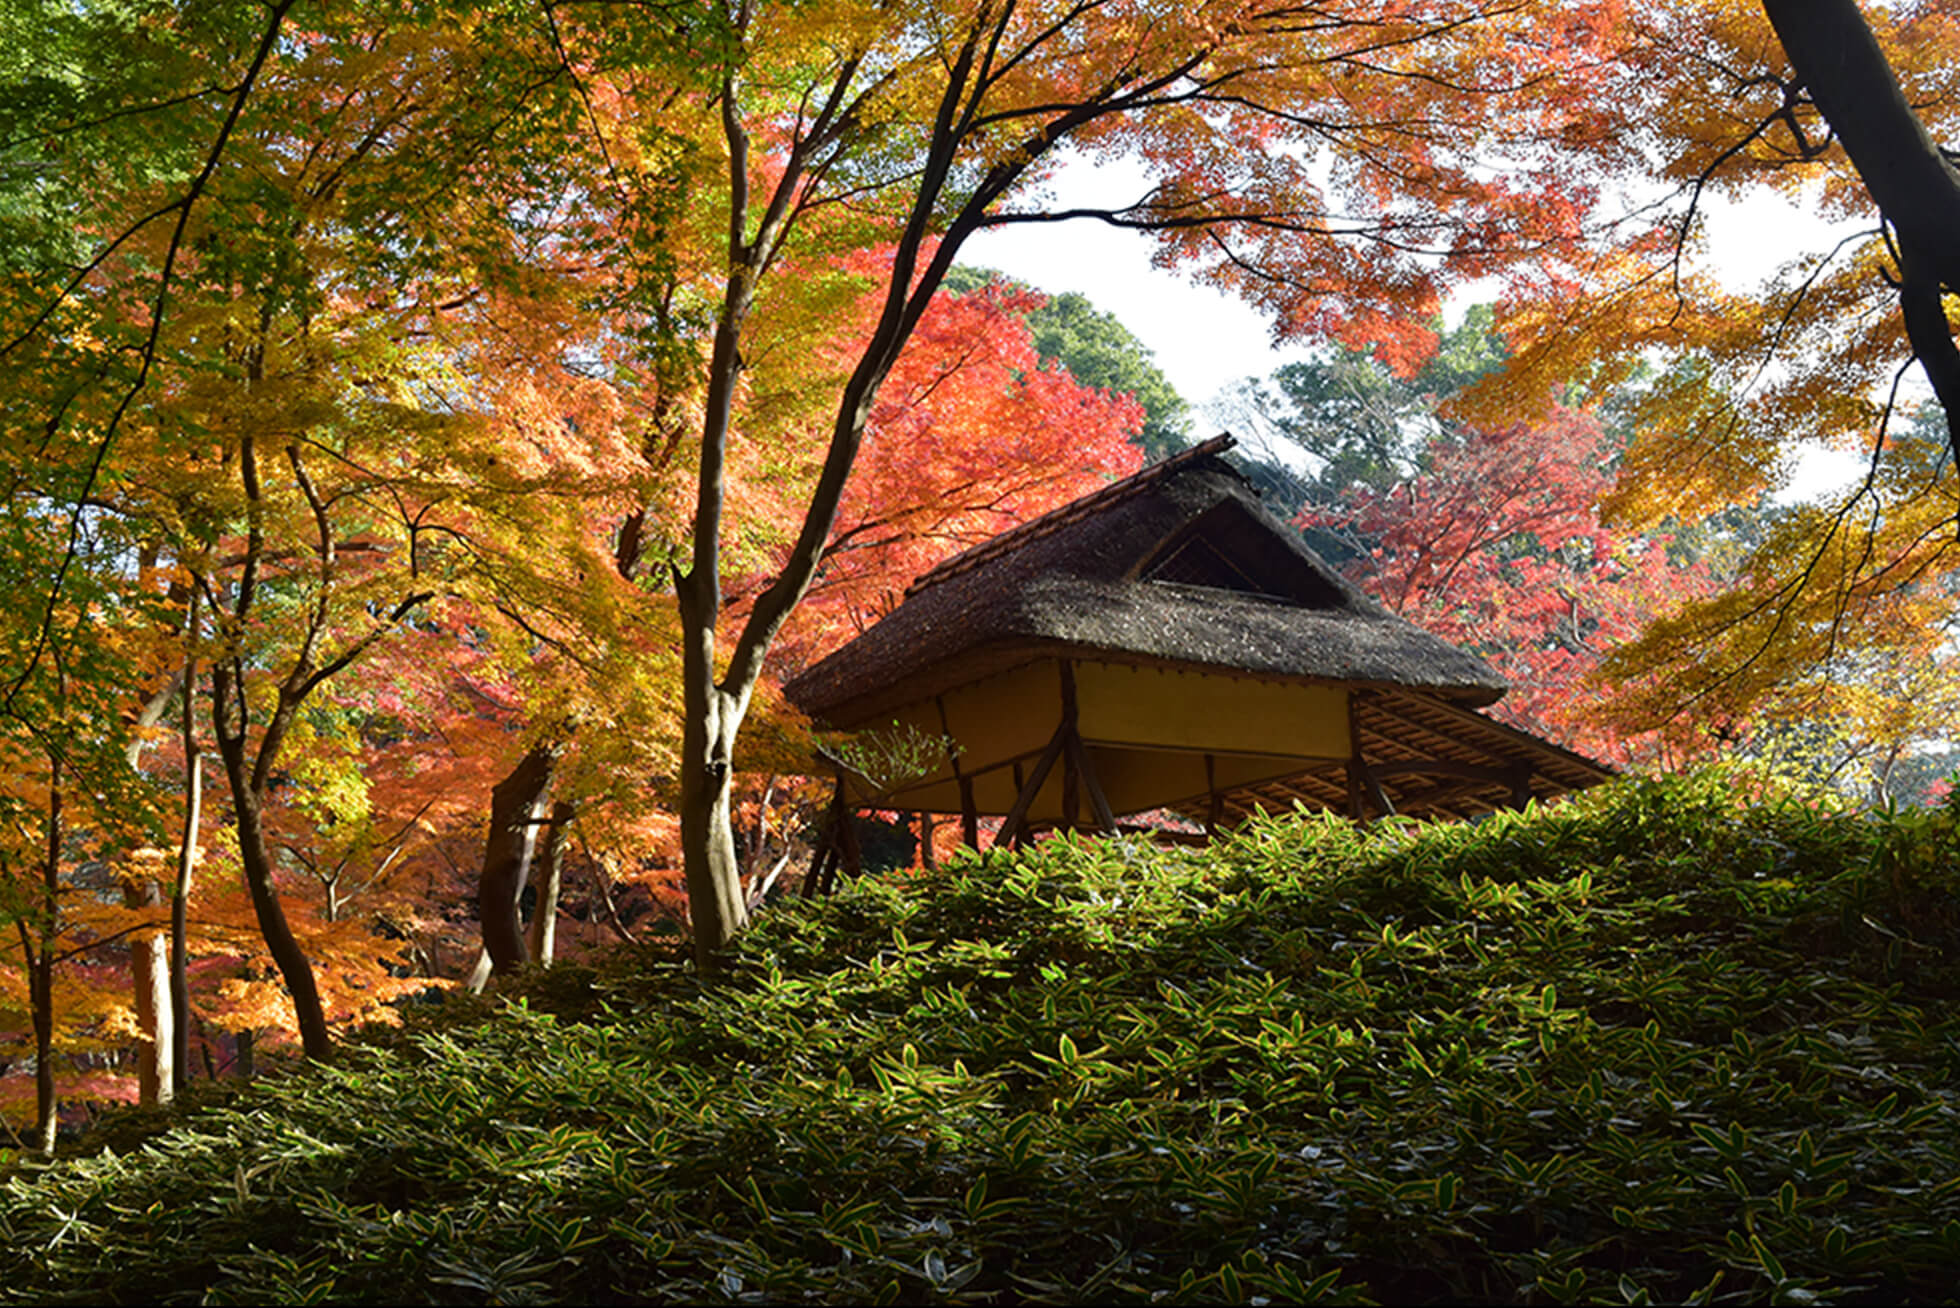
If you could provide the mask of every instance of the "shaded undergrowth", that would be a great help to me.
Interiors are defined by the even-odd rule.
[[[1558,807],[1466,825],[1366,830],[1311,816],[1259,821],[1204,851],[1066,840],[909,879],[862,883],[827,903],[772,912],[743,940],[733,981],[703,992],[673,958],[651,954],[537,979],[524,1004],[487,1015],[461,1009],[318,1070],[267,1083],[124,1149],[14,1173],[0,1193],[0,1298],[148,1301],[1046,1301],[1303,1299],[1570,1301],[1945,1300],[1960,1266],[1960,1166],[1953,1001],[1960,988],[1960,858],[1953,811],[1855,818],[1704,778],[1618,784]]]

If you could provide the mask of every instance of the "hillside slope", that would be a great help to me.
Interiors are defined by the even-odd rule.
[[[1878,818],[1831,814],[1707,778],[1619,783],[1552,810],[1412,831],[1304,817],[1261,821],[1201,852],[1064,841],[767,914],[744,942],[736,981],[706,993],[664,955],[624,961],[615,974],[553,973],[521,1006],[351,1051],[340,1066],[263,1084],[125,1152],[17,1171],[0,1194],[0,1298],[15,1301],[1062,1301],[1359,1298],[1394,1301],[1946,1300],[1960,1264],[1960,1118],[1956,1114],[1960,853],[1953,810]]]

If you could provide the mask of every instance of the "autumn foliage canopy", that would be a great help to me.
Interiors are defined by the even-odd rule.
[[[1641,765],[1851,722],[1832,747],[1897,760],[1926,742],[1952,696],[1954,464],[1895,378],[1927,344],[1922,242],[1890,240],[1774,25],[1837,5],[1423,0],[886,3],[38,3],[0,17],[0,421],[9,453],[0,523],[0,927],[0,1084],[52,1145],[56,1094],[130,1095],[250,1063],[259,1039],[329,1058],[335,1030],[390,1018],[426,991],[656,930],[692,930],[705,972],[790,863],[813,813],[810,727],[780,700],[779,680],[874,620],[934,562],[1141,466],[1142,403],[1083,382],[1033,341],[1034,290],[948,276],[977,231],[1077,218],[1150,236],[1161,263],[1254,304],[1286,339],[1314,342],[1404,381],[1447,352],[1445,296],[1475,286],[1502,357],[1389,425],[1403,458],[1293,511],[1352,545],[1341,563],[1388,605],[1488,658],[1517,683],[1512,712],[1571,745]],[[1762,189],[1868,225],[1756,287],[1725,286],[1701,257],[1704,206]],[[1960,23],[1941,5],[1890,5],[1868,16],[1916,114],[1936,136],[1960,114]],[[1870,451],[1874,473],[1838,503],[1770,502],[1798,442]],[[1059,166],[1137,162],[1144,191],[1064,214],[1046,191]]]

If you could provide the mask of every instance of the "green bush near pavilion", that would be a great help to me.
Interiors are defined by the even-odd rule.
[[[1099,1302],[1120,1301],[1881,1302],[1950,1300],[1960,1272],[1960,895],[1959,811],[1857,815],[1709,775],[1617,783],[1562,804],[1473,824],[1372,827],[1305,815],[1259,820],[1204,850],[1161,850],[1134,840],[1053,840],[1021,855],[966,858],[939,872],[863,880],[829,901],[771,910],[742,941],[732,981],[704,990],[674,955],[646,950],[602,972],[559,968],[495,1011],[461,1004],[346,1052],[339,1064],[271,1079],[169,1124],[105,1133],[117,1146],[45,1166],[15,1163],[0,1190],[0,1300],[32,1302]]]

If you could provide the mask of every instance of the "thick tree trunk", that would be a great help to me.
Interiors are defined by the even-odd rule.
[[[521,895],[529,877],[548,803],[557,752],[546,744],[533,747],[492,791],[489,830],[479,888],[479,909],[484,951],[489,958],[491,975],[506,975],[520,969],[527,959],[527,944],[520,918]]]
[[[1877,205],[1903,241],[1921,247],[1928,257],[1950,270],[1960,268],[1960,171],[1946,158],[1915,113],[1855,0],[1763,0],[1763,6],[1797,77],[1826,120]]]
[[[746,696],[736,699],[711,684],[695,684],[707,678],[691,656],[684,671],[689,705],[683,736],[680,815],[685,874],[697,966],[705,976],[719,971],[724,950],[748,921],[731,814],[732,754]]]

